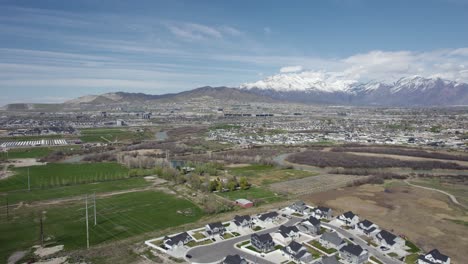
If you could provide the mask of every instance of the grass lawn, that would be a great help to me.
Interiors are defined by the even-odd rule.
[[[97,200],[97,212],[98,226],[93,225],[93,210],[89,210],[90,228],[90,245],[96,245],[107,241],[123,239],[132,236],[196,221],[203,216],[202,210],[191,202],[162,192],[146,191],[119,195]],[[8,223],[3,216],[0,221],[0,261],[5,263],[9,255],[17,250],[27,249],[38,242],[39,232],[39,215],[43,212],[45,238],[49,237],[58,244],[64,244],[66,250],[86,247],[85,220],[84,201],[72,204],[51,206],[46,208],[28,207],[22,207],[16,210],[12,210],[12,215]]]
[[[250,182],[257,185],[264,185],[295,179],[319,175],[316,173],[305,171],[283,168],[267,165],[255,164],[243,167],[230,168],[229,173],[238,177],[246,176]]]
[[[327,248],[323,246],[320,242],[316,240],[311,240],[313,241],[308,242],[312,245],[322,251],[328,254],[331,254],[337,252],[337,250],[333,248]]]
[[[275,202],[281,200],[281,196],[277,195],[271,191],[266,188],[262,187],[252,187],[246,190],[240,190],[225,192],[217,193],[217,194],[230,200],[234,201],[241,198],[247,199],[252,201],[255,200],[263,202]]]
[[[407,252],[412,253],[416,253],[420,252],[420,248],[415,245],[415,244],[408,240],[406,240],[405,243],[406,246],[410,248]]]
[[[243,242],[236,244],[237,249],[238,248],[242,248],[241,247],[250,243],[250,242],[248,239],[247,241],[243,241]]]
[[[154,133],[147,129],[141,132],[137,132],[126,128],[93,128],[91,129],[82,129],[80,138],[82,142],[101,142],[105,143],[117,141],[125,141],[142,140],[154,137]]]
[[[128,169],[120,164],[114,163],[91,163],[77,164],[55,163],[50,163],[43,166],[35,166],[19,168],[15,168],[16,175],[4,180],[0,181],[0,192],[20,190],[24,190],[28,188],[28,168],[29,170],[31,189],[39,189],[63,186],[81,184],[120,179],[128,177]]]
[[[254,246],[250,245],[251,246],[247,246],[246,248],[257,253],[261,253],[261,252],[257,250]]]
[[[315,249],[305,244],[304,245],[307,249],[312,255],[313,259],[317,259],[321,257],[323,254]]]
[[[43,189],[34,189],[30,191],[25,190],[9,192],[8,197],[9,203],[12,205],[21,202],[28,202],[44,200],[61,198],[77,196],[95,193],[101,193],[124,190],[135,188],[140,188],[148,186],[151,184],[142,178],[125,178],[127,179],[114,180],[110,181],[66,186]],[[2,206],[5,201],[1,201]]]
[[[412,253],[414,254],[411,254],[405,257],[405,263],[408,264],[412,264],[416,263],[417,260],[419,256],[420,255],[416,253]]]
[[[206,238],[206,236],[200,232],[197,232],[192,235],[195,239],[196,239],[198,240]]]
[[[209,239],[202,241],[198,242],[194,241],[190,241],[190,242],[186,244],[189,247],[193,247],[197,246],[206,245],[213,243],[214,242],[210,239]]]
[[[224,239],[228,239],[233,237],[235,236],[229,233],[225,233],[223,236]]]
[[[391,252],[387,254],[389,256],[394,258],[398,257],[398,254],[394,252]]]

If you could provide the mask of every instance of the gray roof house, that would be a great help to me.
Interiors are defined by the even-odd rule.
[[[186,232],[184,232],[177,235],[171,237],[167,237],[167,235],[164,239],[164,246],[169,249],[182,246],[193,240],[193,238]]]
[[[326,207],[320,206],[318,206],[312,210],[311,215],[315,217],[315,218],[322,219],[322,218],[326,219],[330,219],[332,216],[332,209]]]
[[[320,236],[319,241],[323,246],[330,248],[336,248],[338,249],[347,243],[335,232],[325,232]]]
[[[245,259],[240,256],[236,254],[234,255],[230,255],[226,256],[222,263],[223,264],[246,264],[248,263]]]
[[[310,263],[313,259],[312,255],[308,252],[307,248],[306,248],[302,245],[294,241],[291,241],[288,246],[287,246],[282,249],[283,253],[289,256],[291,260],[301,263]]]
[[[379,227],[377,225],[367,219],[357,223],[355,227],[356,230],[360,231],[365,234],[369,236],[373,234],[374,233],[379,231]]]
[[[306,234],[312,235],[315,234],[319,234],[321,229],[321,224],[320,220],[312,216],[311,216],[307,219],[300,222],[297,226],[298,230]]]
[[[439,250],[435,249],[433,249],[433,250],[424,255],[420,255],[418,259],[417,264],[450,264],[450,257],[447,256],[439,252]]]
[[[385,246],[391,248],[401,248],[405,245],[405,241],[401,238],[385,230],[381,230],[380,232],[376,234],[375,239],[376,241],[380,243],[381,246]]]
[[[338,217],[337,219],[347,226],[354,227],[359,221],[359,217],[351,211],[348,211],[339,216]]]
[[[273,239],[269,233],[265,234],[259,235],[255,233],[251,235],[251,239],[250,240],[252,245],[257,249],[262,252],[268,252],[274,249],[275,244],[273,241]]]
[[[277,219],[278,217],[278,213],[273,211],[274,212],[270,212],[262,214],[259,216],[258,217],[259,220],[263,222],[271,222]]]
[[[223,235],[226,230],[224,226],[221,222],[214,222],[216,223],[211,223],[206,225],[205,228],[206,233],[210,236],[219,235]]]
[[[342,247],[339,251],[340,257],[348,263],[353,264],[360,264],[365,263],[367,262],[369,257],[369,253],[360,246],[359,245],[349,244],[351,245],[346,245]]]
[[[289,206],[290,209],[298,213],[302,214],[308,209],[309,209],[305,202],[301,201],[297,201]]]
[[[251,227],[252,225],[252,218],[248,215],[241,216],[237,215],[234,218],[234,224],[238,227]]]

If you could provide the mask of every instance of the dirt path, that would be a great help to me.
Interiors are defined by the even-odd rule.
[[[75,196],[66,198],[62,198],[51,200],[39,201],[30,203],[24,206],[31,207],[37,207],[42,206],[55,205],[83,200],[83,195],[79,196]],[[139,188],[129,189],[125,190],[115,191],[98,194],[96,194],[96,198],[104,198],[128,193],[141,192],[151,190],[157,190],[162,188],[158,186],[147,186],[149,187]],[[22,202],[18,204],[16,205],[18,205],[22,203]]]
[[[427,187],[422,186],[410,183],[408,180],[404,180],[405,183],[411,186],[428,190],[435,191],[442,193],[448,196],[453,203],[462,207],[465,209],[468,209],[467,207],[460,203],[458,201],[455,196],[449,193],[448,192],[433,188]]]

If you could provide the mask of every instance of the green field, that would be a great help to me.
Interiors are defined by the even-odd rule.
[[[229,173],[238,177],[244,176],[248,177],[249,182],[259,185],[264,185],[290,180],[313,176],[319,175],[309,171],[304,171],[285,168],[277,167],[269,165],[254,164],[243,167],[229,168]]]
[[[247,199],[252,201],[255,200],[259,200],[262,202],[275,202],[281,200],[282,197],[274,193],[268,189],[261,187],[252,187],[246,190],[239,190],[219,193],[217,194],[228,199],[234,201],[241,198]]]
[[[31,189],[39,189],[96,182],[120,179],[128,177],[128,169],[120,164],[114,163],[89,163],[77,164],[55,163],[51,163],[43,166],[35,166],[19,168],[15,168],[16,175],[0,181],[0,192],[20,190],[24,190],[28,188],[28,169],[29,171]]]
[[[161,192],[146,191],[119,195],[97,200],[97,213],[98,225],[94,227],[92,210],[89,210],[90,230],[90,245],[96,245],[106,241],[117,240],[145,233],[196,221],[203,215],[202,210],[189,201]],[[43,213],[45,237],[57,244],[64,244],[66,250],[86,247],[85,218],[85,205],[84,201],[70,205],[62,206],[50,206],[46,208],[32,208],[22,207],[12,211],[8,222],[5,215],[1,213],[0,226],[0,258],[5,264],[9,255],[18,250],[24,250],[38,243],[39,231],[39,217],[41,210]]]
[[[147,129],[143,132],[139,132],[133,131],[129,129],[113,128],[100,128],[98,129],[85,129],[81,130],[81,134],[80,138],[82,142],[102,142],[104,143],[124,141],[142,140],[154,137],[154,135],[151,131]]]
[[[66,186],[44,189],[33,189],[30,191],[25,190],[10,192],[8,194],[8,200],[11,205],[21,202],[31,202],[45,200],[79,196],[89,193],[102,193],[109,192],[126,190],[134,188],[142,188],[152,185],[142,178],[125,178],[127,179],[114,180],[110,181]],[[0,203],[3,206],[5,202],[3,197]]]

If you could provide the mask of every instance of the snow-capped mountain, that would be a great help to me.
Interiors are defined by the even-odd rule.
[[[347,79],[335,73],[313,72],[301,72],[299,73],[292,73],[275,75],[256,82],[241,84],[240,89],[246,90],[276,99],[306,103],[348,104],[359,105],[391,105],[414,106],[451,105],[468,105],[468,84],[436,78],[426,78],[418,76],[414,76],[404,77],[394,82],[376,81],[364,82],[358,82],[357,80]]]

